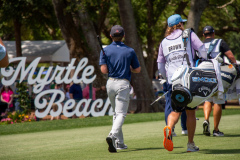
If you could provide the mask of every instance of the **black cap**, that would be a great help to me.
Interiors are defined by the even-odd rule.
[[[120,25],[116,25],[112,27],[110,33],[111,36],[114,37],[120,37],[124,36],[124,31],[123,27],[120,26]]]
[[[214,28],[211,26],[205,26],[203,30],[203,34],[215,33],[214,32]]]

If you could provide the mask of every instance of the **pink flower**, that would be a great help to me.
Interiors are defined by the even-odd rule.
[[[1,122],[10,121],[13,119],[7,118],[4,119],[2,119]]]
[[[5,122],[6,120],[7,119],[2,119],[1,122]]]
[[[13,124],[13,122],[10,123]]]

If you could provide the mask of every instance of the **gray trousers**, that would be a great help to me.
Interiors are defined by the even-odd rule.
[[[123,144],[124,144],[123,134],[122,130],[122,126],[124,122],[124,120],[127,114],[129,103],[130,90],[131,88],[129,81],[122,79],[109,78],[106,85],[108,97],[109,97],[114,114],[113,117],[113,124],[110,133],[114,135],[116,139],[116,143]]]

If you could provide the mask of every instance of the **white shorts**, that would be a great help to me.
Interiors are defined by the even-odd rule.
[[[218,96],[214,96],[210,98],[205,101],[216,103],[214,104],[225,104],[225,97],[222,99],[218,99]]]

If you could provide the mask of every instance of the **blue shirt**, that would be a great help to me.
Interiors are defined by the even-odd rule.
[[[131,79],[131,72],[130,67],[131,65],[133,69],[140,67],[140,65],[135,52],[134,49],[131,48],[127,46],[122,42],[112,42],[111,44],[104,48],[105,55],[104,56],[101,50],[99,64],[100,65],[106,64],[108,69],[108,76],[113,78],[122,79],[126,79],[130,81]]]
[[[71,85],[71,86],[69,90],[69,93],[72,94],[73,94],[73,99],[79,100],[83,99],[83,96],[81,86],[78,84],[75,84]]]

